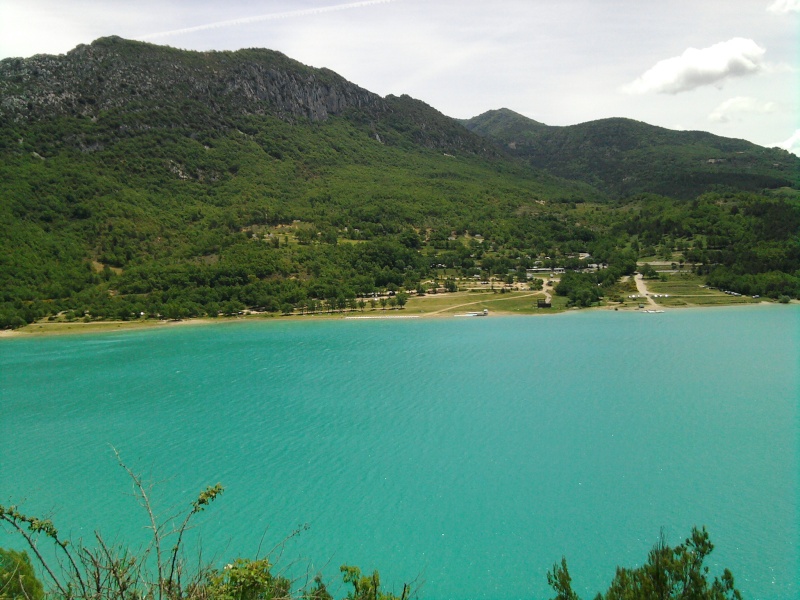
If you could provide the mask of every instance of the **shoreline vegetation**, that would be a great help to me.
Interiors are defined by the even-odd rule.
[[[638,273],[634,279],[626,277],[620,282],[616,301],[604,301],[588,308],[568,307],[567,298],[553,293],[560,280],[552,278],[542,290],[534,291],[499,286],[493,289],[478,288],[460,289],[459,291],[410,296],[403,307],[381,307],[379,302],[361,309],[282,314],[244,310],[240,315],[175,319],[88,320],[43,319],[18,329],[0,331],[0,338],[21,338],[156,329],[180,326],[253,321],[298,321],[339,319],[358,320],[375,320],[437,318],[483,315],[485,309],[487,316],[531,315],[552,315],[581,310],[607,310],[650,313],[679,308],[698,308],[776,304],[773,300],[732,294],[706,286],[699,277],[686,273],[679,273],[648,280]],[[539,308],[538,301],[551,304],[548,308]],[[791,304],[800,303],[792,299]]]

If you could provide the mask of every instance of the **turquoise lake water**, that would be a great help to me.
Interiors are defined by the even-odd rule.
[[[0,503],[18,503],[27,513],[52,515],[61,532],[88,539],[96,528],[112,539],[146,540],[146,517],[131,495],[131,485],[113,457],[112,444],[132,468],[157,482],[153,494],[159,509],[187,505],[205,485],[221,482],[227,490],[193,530],[208,557],[220,561],[263,553],[303,523],[310,526],[285,546],[278,567],[325,572],[333,583],[343,562],[380,570],[385,585],[399,593],[405,581],[423,582],[419,595],[430,600],[550,598],[545,571],[566,555],[576,591],[586,599],[608,587],[616,565],[640,565],[663,527],[669,544],[681,543],[693,525],[705,525],[716,548],[708,562],[713,574],[730,567],[745,598],[792,599],[799,597],[799,497],[800,309],[796,305],[677,311],[658,314],[589,311],[546,317],[497,317],[466,319],[225,323],[113,334],[0,340]],[[0,531],[0,546],[20,544]],[[331,584],[340,597],[345,588]]]

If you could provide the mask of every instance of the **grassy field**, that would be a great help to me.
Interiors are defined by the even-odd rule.
[[[68,322],[64,321],[53,321],[43,320],[13,331],[7,330],[0,333],[4,336],[25,335],[51,335],[107,332],[111,331],[153,328],[170,325],[169,321],[147,320],[115,321],[94,321],[86,323],[79,321]]]
[[[487,290],[476,291],[458,292],[446,294],[431,294],[421,297],[411,297],[403,312],[409,315],[446,315],[463,314],[469,312],[480,312],[486,309],[491,313],[497,312],[515,314],[547,314],[565,309],[566,299],[559,297],[553,297],[552,308],[548,309],[537,309],[537,300],[545,298],[543,293],[526,291],[521,292],[497,293]]]
[[[647,280],[646,285],[654,300],[660,305],[667,307],[694,306],[714,306],[757,303],[761,300],[745,296],[732,296],[719,290],[711,289],[705,286],[701,277],[693,274],[673,274],[665,276],[666,281],[656,280]],[[668,295],[668,297],[656,297],[656,295]]]

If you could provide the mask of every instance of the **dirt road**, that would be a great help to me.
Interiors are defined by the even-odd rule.
[[[646,299],[648,304],[657,308],[658,304],[652,299],[649,292],[643,279],[642,275],[637,273],[635,277],[635,281],[638,293]]]

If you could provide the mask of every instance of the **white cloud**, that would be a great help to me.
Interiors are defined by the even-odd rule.
[[[792,12],[800,12],[800,0],[776,0],[766,9],[770,12],[776,14],[784,14]]]
[[[797,129],[792,136],[783,142],[777,143],[770,145],[771,146],[782,148],[786,150],[795,155],[800,156],[800,129]]]
[[[756,44],[752,39],[734,38],[703,49],[688,48],[682,55],[660,61],[633,82],[623,87],[622,91],[633,94],[641,94],[651,92],[674,94],[695,89],[706,85],[721,84],[725,79],[753,74],[763,69],[762,60],[765,50]]]
[[[764,102],[751,97],[738,96],[729,99],[717,106],[708,116],[709,120],[721,123],[725,123],[735,120],[741,120],[741,115],[746,114],[767,114],[775,112],[778,107],[774,102]]]

